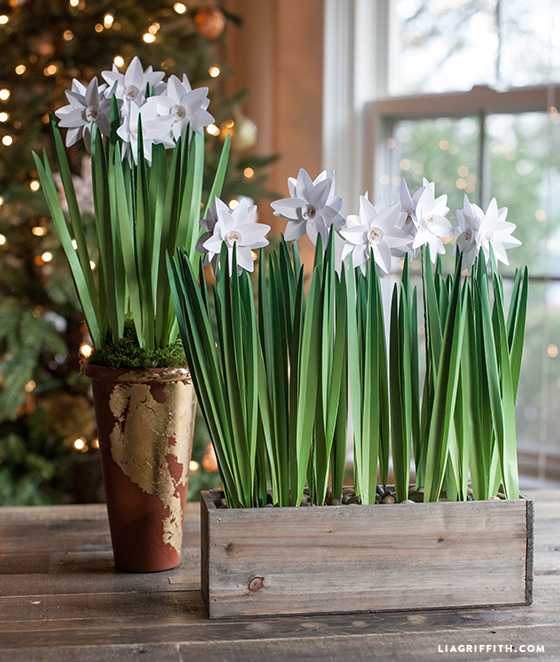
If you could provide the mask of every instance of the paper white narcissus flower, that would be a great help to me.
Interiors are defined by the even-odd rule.
[[[171,115],[173,119],[172,131],[175,141],[184,133],[188,124],[197,133],[202,134],[203,128],[213,122],[214,118],[207,110],[209,103],[207,86],[193,90],[186,75],[183,75],[183,81],[173,75],[168,79],[166,93],[161,95],[149,98],[145,105],[156,105],[159,115]]]
[[[109,85],[114,86],[114,92],[117,98],[123,100],[126,105],[133,102],[140,107],[144,100],[147,85],[154,88],[157,95],[165,92],[166,86],[162,81],[165,74],[162,72],[154,72],[150,65],[145,72],[139,59],[136,55],[126,69],[125,73],[121,73],[114,64],[111,71],[105,71],[101,73],[102,77]]]
[[[411,196],[406,182],[404,178],[402,178],[399,193],[400,203],[406,215],[405,219],[402,226],[403,231],[407,232],[413,239],[416,234],[417,225],[416,208],[419,200],[425,189],[424,186],[420,188]]]
[[[212,266],[213,273],[216,274],[219,261],[219,253],[209,253],[204,247],[204,243],[212,237],[216,223],[218,219],[212,207],[210,207],[205,218],[200,220],[200,225],[204,232],[199,238],[195,249],[200,253],[205,254],[204,263],[203,261],[204,266]]]
[[[199,241],[199,246],[206,252],[205,265],[212,264],[215,272],[217,267],[217,259],[220,255],[223,243],[227,246],[229,269],[231,275],[233,266],[233,249],[236,245],[236,254],[239,274],[243,269],[252,272],[254,268],[252,250],[264,247],[269,243],[265,236],[270,230],[270,226],[253,222],[257,209],[255,205],[249,206],[247,199],[242,199],[235,209],[231,210],[223,201],[215,197],[213,213],[201,223],[202,227],[208,230],[209,238]]]
[[[285,234],[285,240],[294,242],[307,233],[312,243],[316,246],[318,234],[321,234],[323,247],[327,246],[329,227],[334,226],[335,230],[340,230],[344,224],[344,218],[339,214],[342,204],[342,199],[334,194],[334,177],[328,178],[325,170],[313,182],[305,170],[300,169],[297,179],[289,178],[288,183],[290,198],[285,198],[271,203],[275,215],[288,219]]]
[[[417,201],[415,212],[416,220],[414,221],[416,230],[412,246],[414,251],[427,244],[429,245],[431,258],[434,263],[437,255],[446,253],[441,239],[455,235],[453,229],[446,215],[450,209],[446,206],[447,198],[446,194],[435,199],[435,184],[424,179],[423,191]]]
[[[108,135],[110,128],[110,115],[111,99],[109,94],[105,95],[108,87],[104,84],[100,86],[97,78],[92,78],[87,88],[75,78],[72,83],[72,89],[65,92],[70,104],[55,111],[55,115],[60,119],[60,126],[68,129],[66,136],[66,146],[70,147],[83,137],[87,152],[91,151],[91,134],[93,123],[97,124],[103,134]]]
[[[463,208],[462,210],[457,210],[456,214],[458,225],[454,230],[457,240],[452,253],[455,255],[458,249],[462,252],[464,268],[471,270],[480,248],[479,237],[480,224],[484,216],[484,212],[478,205],[470,203],[465,193]]]
[[[175,144],[171,137],[171,128],[172,120],[171,116],[162,117],[158,115],[155,107],[144,105],[141,109],[132,101],[128,113],[123,116],[123,124],[117,129],[117,133],[123,141],[122,159],[131,154],[136,164],[138,160],[138,123],[140,117],[142,126],[143,147],[144,159],[151,165],[152,145],[160,142],[167,148],[173,148]]]
[[[391,271],[391,260],[394,249],[402,249],[412,242],[412,237],[400,228],[404,220],[405,213],[399,203],[387,208],[382,202],[376,207],[370,202],[366,196],[360,196],[360,204],[359,215],[348,215],[347,226],[339,232],[346,242],[342,255],[343,260],[352,254],[354,268],[359,266],[365,275],[365,266],[372,252],[376,264],[385,275]]]
[[[458,249],[462,251],[466,269],[471,269],[481,247],[484,251],[486,261],[490,260],[490,244],[497,259],[508,266],[509,263],[506,251],[507,249],[521,245],[520,241],[511,235],[516,226],[514,223],[505,221],[508,211],[506,207],[498,209],[496,199],[493,197],[485,213],[478,205],[469,202],[468,198],[465,194],[463,209],[457,211],[457,218],[459,225],[455,230],[457,242],[454,252]]]

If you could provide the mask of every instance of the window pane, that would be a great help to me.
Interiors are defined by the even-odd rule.
[[[530,282],[529,301],[523,360],[516,411],[516,418],[518,442],[520,447],[528,450],[540,446],[541,452],[550,449],[560,449],[560,410],[557,405],[560,394],[560,300],[559,283],[547,284],[540,282]]]
[[[511,276],[517,266],[528,265],[530,276],[537,276],[537,280],[531,280],[524,356],[516,416],[520,448],[529,449],[536,445],[541,452],[551,449],[560,449],[560,410],[556,405],[560,396],[560,280],[548,282],[542,278],[560,278],[560,201],[557,193],[560,189],[560,155],[554,146],[560,144],[560,124],[555,123],[548,113],[522,113],[513,115],[492,115],[485,119],[485,170],[488,181],[486,194],[496,198],[500,207],[508,207],[508,220],[517,225],[514,235],[523,242],[521,247],[508,251],[510,266],[501,265],[500,270],[504,277],[505,298],[508,303],[512,284]],[[404,176],[412,192],[422,185],[422,177],[436,182],[436,195],[448,194],[449,219],[456,226],[455,210],[463,206],[463,193],[467,192],[471,201],[480,204],[482,192],[480,177],[480,124],[477,118],[452,119],[441,118],[425,120],[404,120],[396,123],[389,145],[390,163],[388,170],[381,178],[387,203],[397,197],[400,177]],[[443,268],[452,270],[453,259],[448,249]]]
[[[398,19],[395,33],[397,60],[393,65],[392,94],[400,94],[470,90],[475,84],[516,86],[541,84],[560,80],[560,41],[557,34],[560,29],[560,2],[555,0],[432,0],[395,0]]]
[[[464,193],[467,193],[473,202],[478,200],[480,183],[478,171],[479,151],[479,120],[469,117],[457,120],[446,118],[423,120],[407,120],[396,123],[393,135],[394,147],[390,150],[391,158],[390,172],[381,177],[380,181],[385,191],[384,199],[388,202],[398,199],[401,176],[405,178],[411,194],[423,185],[423,177],[435,183],[436,196],[447,195],[447,205],[450,209],[448,217],[455,226],[455,210],[463,206]],[[448,250],[444,259],[444,268],[453,269],[452,251]]]
[[[497,23],[495,3],[481,0],[397,0],[397,11],[400,23],[399,36],[400,55],[397,69],[394,94],[470,90],[475,84],[493,84],[496,79],[496,56],[498,44]]]
[[[560,212],[558,196],[554,207],[551,194],[558,189],[560,178],[560,156],[551,148],[560,138],[560,126],[551,121],[550,115],[543,113],[524,113],[513,115],[499,115],[489,116],[486,122],[489,169],[489,194],[497,199],[499,206],[508,208],[507,220],[517,225],[514,235],[522,241],[522,246],[508,252],[510,268],[504,268],[504,273],[512,273],[516,267],[528,264],[531,275],[544,275],[560,277]]]
[[[560,1],[552,0],[500,0],[500,31],[501,39],[500,62],[501,82],[509,86],[536,85],[560,80],[560,41],[557,34],[560,29]]]

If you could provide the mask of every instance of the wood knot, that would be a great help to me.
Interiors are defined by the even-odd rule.
[[[444,542],[444,538],[438,538],[437,541],[437,543],[442,543]]]
[[[248,590],[254,593],[261,589],[264,585],[264,577],[253,577],[250,581],[248,585]]]
[[[234,544],[230,542],[226,547],[225,550],[227,554],[231,556],[235,556],[235,548]]]

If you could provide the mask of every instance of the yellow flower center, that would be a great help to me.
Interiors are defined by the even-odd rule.
[[[307,220],[313,220],[316,215],[317,210],[316,210],[315,206],[314,206],[310,204],[307,204],[302,207],[302,217]]]
[[[139,95],[139,90],[136,86],[132,85],[129,85],[125,91],[125,95],[128,100],[136,100]]]

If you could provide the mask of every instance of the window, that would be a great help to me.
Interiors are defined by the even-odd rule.
[[[391,203],[404,175],[411,190],[420,187],[423,177],[435,182],[438,194],[447,193],[451,212],[461,207],[464,194],[485,208],[492,196],[509,209],[508,219],[517,224],[516,235],[524,244],[510,254],[510,267],[501,272],[510,277],[517,265],[528,264],[531,278],[530,299],[522,377],[517,409],[517,425],[521,459],[526,458],[534,474],[543,480],[560,453],[560,412],[555,405],[560,391],[560,113],[560,41],[554,37],[560,27],[560,3],[553,0],[419,0],[326,0],[324,156],[328,169],[337,169],[337,187],[346,200],[355,201],[364,190]],[[355,213],[349,204],[346,213]]]

